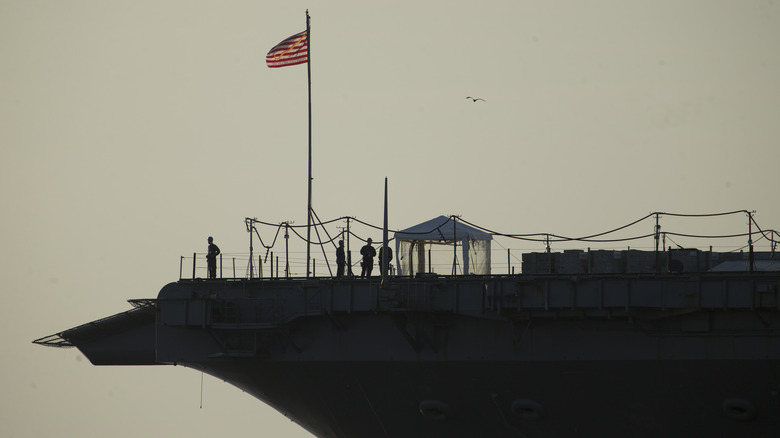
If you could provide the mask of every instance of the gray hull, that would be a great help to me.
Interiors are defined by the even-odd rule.
[[[780,423],[776,390],[772,391],[772,376],[776,376],[778,365],[765,362],[634,361],[542,362],[451,362],[438,364],[379,362],[364,363],[344,362],[277,364],[247,360],[225,364],[226,369],[213,368],[205,370],[220,376],[229,376],[231,381],[300,423],[317,436],[358,437],[362,436],[393,437],[423,436],[428,437],[659,437],[724,436],[775,437]],[[446,417],[441,419],[421,414],[421,403],[442,402],[446,409]],[[742,420],[742,402],[746,409],[756,409],[755,414]]]
[[[156,300],[136,301],[136,309],[38,340],[42,343],[78,346],[94,364],[178,364],[202,370],[249,392],[319,437],[468,437],[479,436],[516,437],[734,436],[771,437],[780,432],[780,276],[776,273],[693,273],[676,275],[559,275],[398,279],[383,287],[374,280],[298,280],[182,281],[165,286]]]

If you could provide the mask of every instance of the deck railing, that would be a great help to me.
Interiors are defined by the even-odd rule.
[[[298,278],[305,277],[306,267],[305,256],[293,256],[286,260],[283,256],[275,255],[271,252],[268,256],[255,256],[250,260],[249,254],[243,253],[239,254],[223,253],[217,256],[216,278],[225,279],[246,279],[265,278],[269,279],[288,278]],[[208,278],[208,267],[205,253],[194,253],[190,256],[180,256],[179,280],[187,279]],[[311,276],[335,276],[336,272],[335,261],[330,261],[330,266],[313,257],[311,267]],[[359,275],[360,269],[358,262],[357,267],[353,266],[353,272]],[[374,276],[378,271],[379,267],[375,266]]]
[[[548,253],[504,249],[492,251],[490,275],[543,274],[662,273],[670,271],[670,260],[678,262],[679,272],[705,272],[726,261],[743,261],[744,268],[735,270],[747,270],[748,254],[743,252],[713,252],[713,250],[681,249],[668,250],[657,254],[646,250],[636,250],[629,248],[613,250],[567,250]],[[223,279],[257,279],[306,278],[306,263],[305,254],[292,252],[287,255],[270,253],[254,256],[251,261],[248,253],[223,253],[218,256],[216,277]],[[180,256],[179,280],[188,279],[208,278],[206,253],[194,253],[190,256]],[[310,277],[332,277],[336,275],[335,257],[330,260],[312,258]],[[452,274],[452,262],[440,261],[432,264],[429,259],[426,263],[427,272],[448,276]],[[360,256],[347,258],[352,261],[351,269],[346,269],[345,275],[356,277],[361,273]],[[775,252],[755,252],[756,264],[779,259]],[[378,257],[374,261],[373,276],[380,276]],[[392,259],[390,275],[396,275],[395,264],[405,262]]]

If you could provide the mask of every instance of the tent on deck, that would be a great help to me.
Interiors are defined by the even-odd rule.
[[[490,275],[490,256],[492,235],[465,224],[449,217],[440,216],[436,218],[394,233],[396,261],[399,276],[413,276],[418,273],[432,272],[444,275]]]

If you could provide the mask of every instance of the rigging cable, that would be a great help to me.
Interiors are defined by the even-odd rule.
[[[701,214],[682,214],[678,213],[656,212],[650,214],[653,215],[658,214],[660,215],[682,217],[711,217],[720,216],[731,215],[739,213],[748,213],[748,210],[736,210],[734,211],[717,213]]]
[[[676,217],[712,217],[746,213],[748,210],[736,210],[727,212],[702,214],[687,214],[663,212],[653,212],[622,226],[604,232],[578,237],[571,237],[548,233],[532,233],[526,234],[502,233],[480,226],[461,218],[462,222],[491,235],[532,242],[563,242],[572,241],[606,243],[613,242],[622,242],[643,239],[654,236],[656,232],[629,237],[605,239],[596,239],[628,228],[646,220],[651,217],[660,215]],[[743,237],[759,233],[763,238],[772,242],[771,247],[775,248],[777,243],[773,237],[777,232],[773,230],[762,230],[753,217],[749,215],[751,222],[756,225],[758,231],[754,232],[720,235],[700,235],[680,233],[664,232],[665,235],[690,238],[713,239]],[[270,250],[276,243],[282,225],[284,225],[303,241],[308,241],[297,230],[305,225],[295,226],[288,223],[280,224],[273,224],[257,220],[252,220],[256,223],[268,226],[277,226],[277,231],[273,241],[269,247],[260,238],[261,244],[266,248],[266,261]],[[323,245],[335,242],[336,238],[330,236],[324,225],[347,219],[346,216],[323,222],[313,210],[312,213],[329,238],[323,241],[321,237],[317,231],[317,242],[309,241],[308,243]],[[438,231],[442,241],[446,240],[441,228],[453,219],[448,217],[443,223],[426,232],[404,232],[404,234],[414,234],[425,235]],[[350,217],[350,219],[370,228],[383,231],[383,228],[363,221],[356,218]],[[364,242],[368,241],[350,230],[348,234]],[[259,232],[255,227],[255,232],[260,239]],[[396,230],[387,230],[396,233],[401,232]],[[395,240],[394,236],[389,241]]]
[[[652,213],[623,226],[604,232],[578,238],[572,238],[554,234],[544,233],[518,234],[508,234],[496,232],[471,223],[463,219],[461,221],[481,230],[497,236],[512,238],[520,240],[525,240],[539,242],[545,242],[549,239],[531,239],[530,236],[553,236],[558,239],[549,240],[555,242],[568,241],[589,241],[589,239],[613,233],[632,226],[653,216],[656,213]],[[622,240],[633,240],[636,238],[630,238]],[[647,236],[638,236],[637,238],[642,238]],[[598,243],[600,240],[591,240]]]
[[[319,243],[320,248],[321,248],[324,259],[330,275],[333,276],[332,270],[328,261],[328,258],[325,252],[325,245],[327,243]],[[311,212],[320,224],[323,230],[330,240],[329,241],[331,244],[334,240],[329,234],[323,223],[320,220],[313,208],[312,207]],[[321,237],[317,228],[316,223],[314,228],[317,235],[317,239],[321,241]]]
[[[271,249],[272,249],[276,242],[279,235],[279,233],[282,227],[282,223],[277,225],[277,230],[275,235],[273,241],[270,246],[267,246],[263,244],[262,240],[261,238],[261,243],[266,250],[266,254],[263,262],[267,262],[268,257],[270,250]],[[256,227],[252,227],[255,229],[255,233],[257,234],[258,238],[260,238],[259,232],[257,231]]]

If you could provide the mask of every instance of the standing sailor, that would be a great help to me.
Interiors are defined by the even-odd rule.
[[[344,269],[346,262],[343,240],[338,240],[338,247],[336,251],[337,273],[337,278],[342,278],[344,274]]]
[[[216,257],[220,254],[220,250],[218,246],[213,243],[213,239],[210,235],[208,238],[208,251],[206,256],[207,260],[208,268],[208,278],[212,279],[216,277]]]
[[[385,274],[384,273],[385,266],[383,262],[384,250],[384,246],[381,246],[378,253],[378,259],[380,271],[381,274]],[[389,273],[390,262],[392,261],[393,257],[392,249],[387,245],[387,255],[388,253],[387,262],[388,271]]]
[[[370,277],[373,269],[373,259],[376,255],[376,250],[371,246],[372,242],[371,237],[367,239],[367,244],[361,248],[360,253],[363,258],[361,263],[362,269],[361,274],[361,278],[366,277]]]

